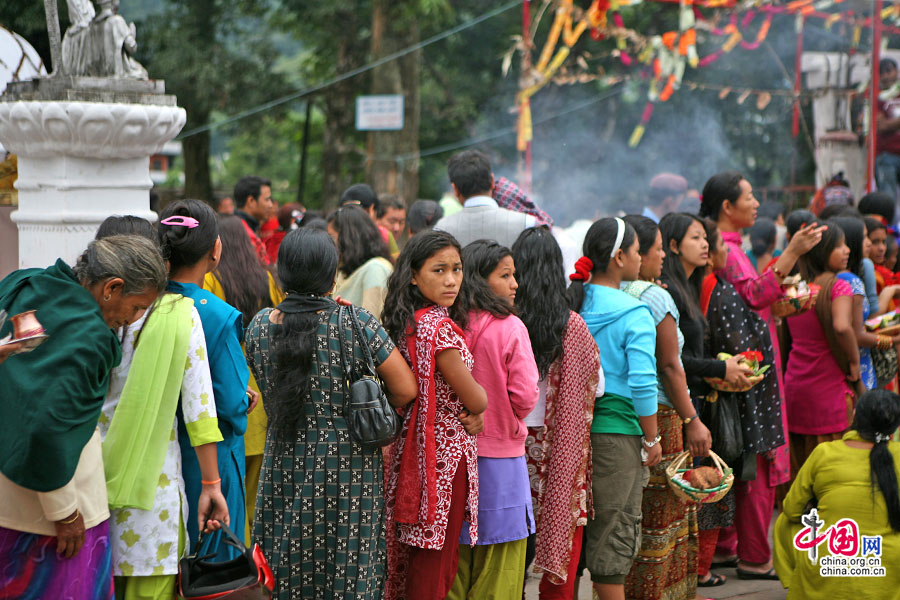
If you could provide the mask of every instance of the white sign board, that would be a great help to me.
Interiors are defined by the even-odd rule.
[[[356,129],[360,131],[383,130],[402,130],[404,125],[404,95],[397,95],[375,95],[357,96],[356,101]]]

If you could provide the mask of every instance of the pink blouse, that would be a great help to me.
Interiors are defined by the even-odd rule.
[[[761,276],[741,248],[741,236],[739,232],[724,232],[720,232],[728,249],[726,265],[720,274],[735,287],[741,297],[768,325],[774,351],[776,373],[782,396],[782,419],[786,440],[788,429],[787,411],[784,401],[784,384],[776,325],[769,307],[783,296],[783,289],[773,271],[767,270]],[[787,443],[774,451],[774,462],[770,470],[770,487],[790,481],[790,465]]]
[[[842,432],[849,427],[846,397],[852,392],[828,345],[823,328],[814,309],[786,319],[791,336],[792,345],[785,377],[785,394],[787,401],[789,428],[791,433],[811,435],[822,435]],[[852,289],[846,281],[837,278],[832,291],[832,299],[844,296],[852,296]]]

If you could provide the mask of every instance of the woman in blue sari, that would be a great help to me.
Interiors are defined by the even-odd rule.
[[[180,294],[192,299],[201,319],[205,335],[219,428],[224,439],[218,443],[218,462],[222,493],[226,499],[231,520],[231,529],[243,539],[246,515],[244,481],[245,470],[243,437],[250,405],[248,394],[249,371],[241,347],[243,335],[242,316],[238,310],[202,288],[204,276],[216,267],[222,251],[215,214],[209,206],[197,200],[171,202],[161,213],[158,228],[163,254],[170,264],[168,291]],[[183,472],[189,509],[189,524],[197,523],[196,505],[203,485],[199,465],[190,445],[190,441],[182,419],[179,419],[179,441],[183,450]],[[237,556],[236,548],[222,544],[218,557],[225,559]],[[197,542],[198,531],[188,527],[191,545]]]

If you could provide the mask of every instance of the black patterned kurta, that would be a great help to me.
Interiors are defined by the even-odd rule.
[[[282,441],[269,429],[258,493],[253,538],[259,543],[275,574],[277,599],[381,599],[385,575],[385,545],[383,533],[383,470],[381,449],[366,450],[351,440],[343,414],[344,382],[339,343],[338,310],[323,311],[316,335],[316,356],[310,392],[303,405],[308,425],[299,427],[294,440]],[[270,329],[279,327],[268,320],[271,309],[263,309],[250,323],[245,340],[248,363],[264,397],[270,398],[274,379],[270,353]],[[358,309],[361,324],[376,365],[387,359],[395,346],[378,321],[364,309]],[[357,373],[363,372],[363,353],[355,343],[353,350]],[[352,331],[347,310],[347,319],[340,329],[348,346]]]

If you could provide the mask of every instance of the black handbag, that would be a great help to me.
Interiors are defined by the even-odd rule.
[[[358,313],[353,307],[341,306],[339,310],[339,325],[341,354],[345,385],[343,411],[352,439],[365,448],[376,448],[390,444],[399,436],[402,423],[398,414],[388,401],[376,372],[373,359],[367,341],[361,330]],[[343,332],[344,318],[349,308],[351,327],[351,340],[362,348],[367,370],[354,380],[354,371],[351,364],[352,346],[348,354]]]
[[[195,548],[194,554],[181,559],[179,565],[177,586],[179,599],[188,600],[270,600],[274,589],[274,576],[259,546],[254,544],[252,550],[247,548],[226,524],[222,524],[221,534],[213,533],[202,535]],[[225,542],[237,548],[240,552],[239,556],[231,560],[222,562],[213,562],[208,560],[216,555],[217,546],[210,548],[210,540],[220,535],[226,538]]]

